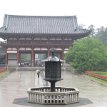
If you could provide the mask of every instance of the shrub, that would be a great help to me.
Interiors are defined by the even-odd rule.
[[[105,66],[107,65],[107,53],[106,48],[102,42],[95,38],[91,37],[87,37],[76,41],[73,43],[73,47],[70,47],[69,50],[66,55],[65,60],[70,63],[71,63],[73,67],[79,71],[93,70],[97,70],[98,67],[102,65]]]

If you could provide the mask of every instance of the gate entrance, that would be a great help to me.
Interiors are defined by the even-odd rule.
[[[10,67],[14,66],[17,66],[17,62],[16,53],[8,53],[8,66],[12,66]]]
[[[37,55],[38,53],[39,52],[44,53],[44,51],[47,55],[47,58],[49,55],[50,57],[50,50],[51,48],[55,48],[57,51],[57,52],[61,51],[61,53],[56,55],[61,59],[64,60],[64,50],[69,48],[75,40],[88,36],[90,34],[90,30],[82,29],[79,28],[78,25],[76,16],[53,16],[31,16],[5,15],[4,20],[4,24],[0,29],[0,38],[1,38],[7,41],[3,43],[1,43],[1,45],[5,50],[5,63],[6,65],[15,66],[20,64],[24,66],[28,65],[29,66],[34,66],[35,64],[35,59],[37,60],[35,56],[37,56],[37,58],[44,59],[46,56],[46,55],[41,55],[43,54]],[[20,56],[20,51],[23,51],[27,54],[25,55],[21,54]],[[28,51],[31,53],[26,53],[26,51]],[[8,58],[8,54],[10,55]]]
[[[21,53],[20,56],[20,66],[31,66],[31,53]]]
[[[36,53],[35,56],[35,66],[44,66],[43,60],[47,58],[47,54],[45,53]]]

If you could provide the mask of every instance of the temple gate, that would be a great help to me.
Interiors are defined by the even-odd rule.
[[[5,63],[10,66],[17,66],[22,64],[22,66],[24,62],[26,66],[36,66],[36,63],[39,58],[44,58],[48,56],[50,56],[50,49],[53,48],[56,50],[57,54],[57,56],[64,60],[64,52],[68,50],[68,49],[72,44],[74,40],[79,39],[85,37],[89,35],[90,31],[85,29],[80,29],[78,26],[77,20],[76,16],[27,16],[9,15],[5,15],[4,19],[4,23],[2,27],[0,29],[0,37],[7,41],[6,42],[1,44],[1,45],[5,50]],[[24,57],[30,57],[28,59]]]

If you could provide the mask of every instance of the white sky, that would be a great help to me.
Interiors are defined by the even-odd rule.
[[[82,24],[88,26],[92,24],[96,26],[96,27],[105,26],[106,28],[107,24],[107,0],[0,0],[0,26],[2,26],[3,22],[4,14],[19,15],[34,15],[34,16],[38,15],[42,16],[46,15],[48,16],[52,15],[57,16],[55,15],[62,16],[69,16],[76,15],[78,19],[77,19],[79,24]]]

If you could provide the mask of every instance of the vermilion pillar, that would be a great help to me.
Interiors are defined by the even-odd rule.
[[[7,49],[5,49],[5,63],[7,67],[8,62],[8,58]]]
[[[17,49],[17,63],[19,66],[19,49]]]
[[[50,49],[48,49],[48,56],[47,57],[51,56],[50,55]]]
[[[62,49],[62,52],[61,59],[64,60],[64,49]]]
[[[35,60],[34,49],[32,49],[32,54],[31,52],[32,55],[31,56],[32,62],[32,66],[34,66]]]

